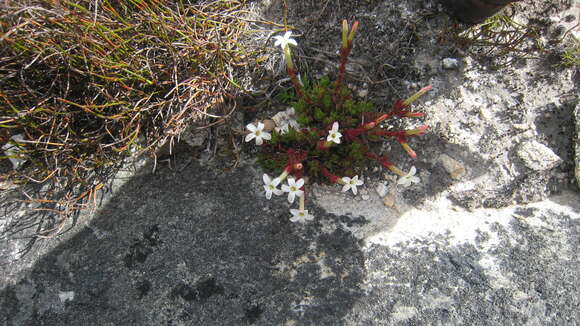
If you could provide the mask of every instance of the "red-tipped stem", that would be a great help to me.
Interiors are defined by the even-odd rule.
[[[338,182],[339,178],[338,176],[332,174],[324,167],[321,168],[321,173],[328,179],[330,183],[335,184]]]
[[[373,159],[380,163],[382,166],[390,170],[394,173],[400,176],[404,176],[405,174],[402,170],[397,167],[385,157],[383,156],[379,156],[373,153],[369,152],[368,151],[365,155],[371,159]]]

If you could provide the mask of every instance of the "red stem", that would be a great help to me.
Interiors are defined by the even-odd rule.
[[[330,173],[325,167],[322,167],[321,169],[321,173],[333,184],[337,183],[339,177]]]

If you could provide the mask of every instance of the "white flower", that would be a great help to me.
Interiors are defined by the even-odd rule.
[[[341,139],[342,135],[338,130],[339,126],[338,122],[334,122],[332,128],[329,132],[327,139],[328,142],[335,142],[336,144],[340,144],[341,142],[340,137]]]
[[[288,202],[293,203],[296,196],[300,197],[303,196],[303,191],[299,189],[304,185],[304,181],[302,178],[296,181],[294,178],[288,178],[288,185],[282,185],[282,191],[287,192],[288,192]]]
[[[420,182],[420,178],[415,176],[416,172],[416,167],[412,166],[409,172],[404,176],[400,177],[398,181],[397,180],[397,184],[407,187],[413,184],[414,183],[418,183]]]
[[[256,145],[262,145],[263,143],[263,139],[269,140],[271,139],[271,135],[267,132],[263,130],[264,128],[264,124],[260,122],[259,122],[257,127],[252,123],[249,124],[245,127],[251,132],[245,137],[245,141],[248,142],[255,138],[256,142]]]
[[[290,221],[295,222],[299,222],[304,223],[307,221],[313,220],[314,216],[308,213],[308,210],[307,210],[290,209],[291,214],[293,215],[290,219]]]
[[[346,192],[350,189],[352,189],[353,194],[357,195],[357,188],[355,187],[363,185],[363,180],[358,180],[358,176],[354,176],[352,179],[348,177],[344,177],[340,179],[345,183],[343,187],[342,192]]]
[[[264,184],[264,188],[266,192],[266,197],[267,199],[271,199],[273,193],[276,195],[280,195],[284,192],[281,190],[277,188],[278,184],[282,181],[278,178],[276,178],[272,180],[270,178],[267,174],[264,174],[263,177]]]
[[[297,42],[293,39],[289,37],[293,34],[292,33],[291,31],[287,31],[284,35],[285,36],[274,36],[274,39],[276,39],[275,46],[281,46],[281,47],[283,50],[290,44],[294,46],[297,46]]]

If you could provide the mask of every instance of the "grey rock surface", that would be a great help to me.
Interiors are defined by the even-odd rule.
[[[483,209],[471,213],[442,206],[430,210],[404,209],[399,213],[383,207],[383,213],[394,218],[390,225],[358,238],[355,231],[377,223],[374,216],[332,214],[313,202],[309,208],[316,218],[311,224],[293,224],[284,201],[267,201],[260,192],[260,172],[246,166],[226,175],[195,164],[179,173],[166,168],[134,177],[123,185],[94,216],[84,215],[75,234],[65,234],[53,248],[38,247],[24,259],[3,264],[0,285],[0,321],[4,326],[27,325],[436,325],[574,325],[578,320],[579,261],[577,257],[580,209],[573,199],[578,194],[568,193],[540,203],[510,207],[501,210]],[[322,194],[315,200],[329,202]]]
[[[580,188],[580,105],[577,105],[575,110],[574,111],[574,118],[576,122],[576,138],[575,136],[576,144],[576,151],[574,156],[574,160],[576,163],[576,170],[575,168],[574,173],[576,176],[576,182]]]
[[[385,143],[380,150],[406,171],[414,165],[422,182],[407,188],[397,186],[396,178],[379,169],[369,169],[359,195],[343,194],[338,187],[313,186],[306,207],[316,220],[306,224],[292,224],[285,198],[264,199],[260,171],[256,169],[254,148],[242,143],[241,166],[230,173],[207,166],[230,141],[219,143],[220,125],[205,134],[190,135],[189,157],[159,163],[154,174],[150,165],[116,180],[120,185],[94,215],[85,211],[71,231],[56,239],[40,242],[24,258],[16,259],[26,239],[0,243],[0,325],[205,325],[355,325],[578,325],[580,262],[578,255],[580,204],[578,192],[574,185],[574,146],[579,143],[572,114],[578,115],[577,72],[559,67],[542,55],[540,60],[516,60],[516,65],[495,70],[485,61],[466,54],[441,38],[453,25],[434,1],[290,1],[287,8],[279,1],[250,2],[261,18],[281,24],[284,16],[296,28],[298,37],[297,59],[307,61],[309,74],[334,73],[340,34],[340,19],[356,17],[361,23],[349,66],[349,83],[380,110],[388,110],[394,100],[409,95],[423,85],[432,84],[435,88],[412,108],[427,114],[423,123],[430,125],[429,134],[411,140],[418,159],[409,159],[399,145]],[[252,89],[273,95],[270,84],[287,78],[279,49],[271,47],[272,25],[256,27],[257,46],[271,49],[271,75],[260,76]],[[530,4],[523,2],[513,18],[524,26],[544,16],[565,18],[575,10],[569,1],[559,0]],[[533,159],[542,168],[533,170],[518,154],[518,145],[526,142],[541,143],[562,161],[556,166],[544,170],[541,155]],[[287,107],[282,105],[263,117],[261,109],[233,113],[234,129],[242,130],[248,122],[271,117]],[[442,59],[452,57],[462,61],[457,70],[442,69]],[[26,215],[25,211],[7,212],[16,219]],[[549,39],[538,39],[547,46]]]

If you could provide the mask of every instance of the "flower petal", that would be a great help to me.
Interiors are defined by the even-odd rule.
[[[275,40],[274,46],[280,46],[285,42],[283,37],[278,35],[273,37],[276,41]]]
[[[282,194],[283,192],[283,191],[279,189],[275,189],[274,188],[273,193],[278,196]]]
[[[257,130],[255,125],[252,123],[249,124],[245,127],[252,132],[255,132]]]
[[[282,185],[282,191],[285,192],[290,192],[290,187],[287,185]]]
[[[290,218],[290,221],[295,223],[300,221],[300,218],[298,216],[294,216]]]
[[[412,166],[410,170],[408,175],[411,176],[415,175],[416,174],[416,170],[415,166]]]
[[[275,187],[279,186],[277,185],[280,184],[281,180],[279,177],[278,177],[276,177],[276,178],[272,180],[271,184]]]
[[[270,178],[267,174],[263,174],[263,180],[266,185],[270,184],[271,183],[271,179]]]
[[[300,178],[302,179],[297,180],[296,185],[297,188],[301,188],[304,184],[304,179]]]
[[[300,212],[298,209],[290,209],[290,213],[294,216],[298,216]]]
[[[265,196],[266,194],[266,198],[269,200],[271,199],[272,195],[272,191],[268,190],[267,189]]]
[[[351,187],[351,185],[349,184],[345,184],[344,186],[343,184],[342,192],[347,192]]]
[[[249,133],[251,134],[247,134],[245,138],[245,142],[248,142],[255,138],[257,136],[253,133]]]
[[[302,197],[304,195],[304,191],[300,190],[298,190],[297,189],[296,194],[298,197]]]
[[[292,33],[292,31],[286,31],[283,37],[286,41],[287,40],[291,37]]]
[[[402,178],[401,176],[397,182],[397,184],[402,185],[406,185],[408,182],[408,177],[406,176],[402,176]]]
[[[351,188],[354,195],[357,195],[357,187],[356,186],[352,186]]]
[[[263,131],[262,134],[262,138],[267,139],[265,140],[270,140],[271,138],[271,137],[270,133]]]
[[[291,187],[291,186],[295,186],[295,182],[296,183],[294,178],[293,177],[289,177],[287,181],[288,182],[288,186]]]
[[[261,145],[263,144],[263,140],[262,137],[256,137],[256,145],[260,146]]]
[[[296,194],[293,192],[288,192],[288,201],[289,203],[293,203],[295,199]]]
[[[288,39],[287,43],[293,45],[293,46],[297,46],[297,42],[293,39]]]
[[[257,131],[258,130],[262,131],[264,129],[265,125],[261,122],[259,122],[257,127]]]
[[[332,129],[331,130],[336,133],[338,130],[339,126],[338,122],[334,122],[332,126]]]

